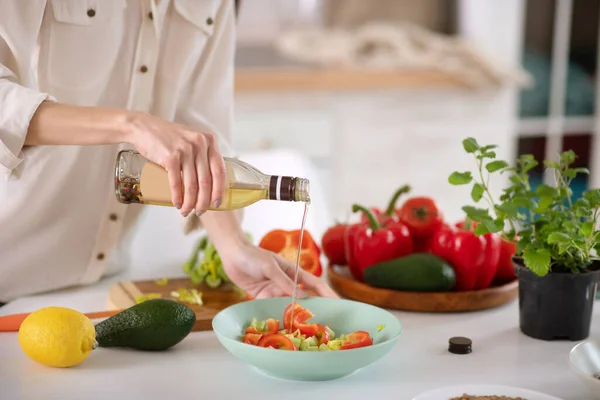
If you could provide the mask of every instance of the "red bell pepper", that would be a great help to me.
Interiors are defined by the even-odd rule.
[[[501,240],[499,236],[494,233],[488,233],[480,236],[483,240],[484,244],[483,255],[483,259],[478,266],[478,270],[476,283],[474,289],[477,290],[488,288],[491,284],[496,274],[500,257]],[[478,224],[474,221],[460,222],[456,224],[457,228],[462,230],[473,231]]]
[[[353,205],[353,212],[363,212],[369,217],[369,224],[360,223],[356,229],[351,231],[350,241],[352,246],[351,251],[355,265],[351,270],[357,279],[362,281],[364,280],[363,273],[364,269],[378,263],[401,257],[413,253],[413,247],[412,238],[408,229],[404,224],[391,220],[387,222],[380,223],[370,210],[358,205]]]
[[[414,239],[420,239],[421,242],[426,242],[434,232],[443,222],[443,216],[435,201],[428,197],[412,197],[407,200],[396,212],[400,221],[407,225]]]
[[[347,265],[346,259],[344,240],[344,235],[347,227],[346,224],[336,224],[328,229],[323,235],[321,242],[322,249],[330,264],[335,265]]]
[[[377,208],[370,208],[370,210],[374,215],[380,223],[385,223],[391,220],[395,220],[398,218],[396,214],[396,205],[400,197],[404,194],[408,193],[411,189],[409,185],[404,185],[397,190],[393,195],[389,202],[387,207],[384,211]],[[368,217],[363,213],[361,217],[361,221],[365,223],[369,223]]]
[[[485,243],[483,238],[475,236],[473,232],[459,229],[447,225],[443,225],[434,232],[432,239],[432,253],[442,258],[451,264],[454,269],[456,274],[456,279],[455,290],[460,291],[464,291],[473,290],[477,284],[479,267],[484,259],[484,253]]]
[[[292,262],[295,263],[298,252],[298,248],[300,231],[298,230],[289,231],[281,230],[274,230],[267,233],[260,241],[259,247],[271,251]],[[309,232],[305,229],[302,244],[302,248],[300,252],[300,267],[305,270],[318,277],[322,275],[322,266],[320,260],[320,249]]]
[[[500,252],[499,261],[494,281],[500,283],[504,283],[516,279],[516,276],[512,259],[516,252],[516,242],[512,241],[509,241],[505,239],[501,239],[500,248]]]
[[[359,223],[347,225],[344,234],[344,241],[345,257],[347,266],[352,276],[357,280],[361,280],[361,275],[359,271],[353,249],[354,249],[354,239],[357,231],[368,223],[360,222]]]

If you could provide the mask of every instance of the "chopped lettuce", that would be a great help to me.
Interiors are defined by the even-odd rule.
[[[200,284],[204,283],[211,288],[217,288],[224,283],[231,283],[230,279],[226,273],[223,267],[222,261],[215,247],[209,240],[206,235],[198,240],[189,258],[184,264],[182,268],[184,273],[190,277],[191,281],[195,284]],[[251,236],[246,233],[247,237],[252,240]],[[235,290],[239,291],[239,288],[234,287]]]

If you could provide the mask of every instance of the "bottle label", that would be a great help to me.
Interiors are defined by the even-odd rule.
[[[269,191],[269,199],[273,200],[288,201],[294,201],[294,178],[287,176],[271,176],[270,180]]]

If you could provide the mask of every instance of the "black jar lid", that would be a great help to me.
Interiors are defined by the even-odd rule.
[[[472,343],[471,339],[464,337],[453,337],[449,339],[449,344],[448,351],[454,354],[468,354],[472,352]]]

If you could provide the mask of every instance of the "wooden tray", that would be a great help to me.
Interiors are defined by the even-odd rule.
[[[514,300],[518,295],[518,281],[515,280],[500,286],[491,287],[483,290],[459,292],[411,292],[377,288],[368,285],[343,275],[339,270],[344,267],[330,266],[327,271],[327,276],[331,286],[342,296],[354,300],[389,309],[424,312],[460,312],[481,310],[496,307]]]
[[[171,292],[180,288],[195,289],[203,293],[203,305],[197,305],[185,304],[194,310],[197,319],[192,331],[207,331],[212,330],[212,319],[218,312],[232,305],[246,300],[247,299],[238,292],[234,291],[230,284],[223,285],[216,289],[212,289],[205,285],[194,285],[189,278],[173,278],[168,280],[165,286],[158,285],[155,280],[137,281],[130,281],[120,282],[110,287],[108,295],[108,306],[112,309],[123,309],[128,308],[136,304],[137,297],[151,293],[160,293],[163,298],[173,299],[170,295]]]

